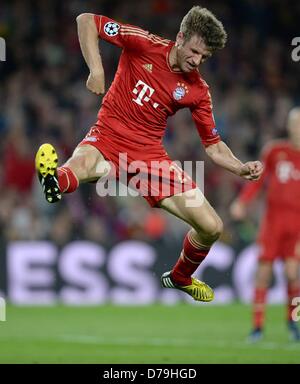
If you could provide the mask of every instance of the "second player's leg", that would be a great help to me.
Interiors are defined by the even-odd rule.
[[[255,283],[256,288],[261,289],[268,289],[269,286],[271,281],[272,275],[273,263],[270,261],[266,261],[260,260],[258,263],[256,274]]]
[[[299,260],[295,257],[290,257],[285,260],[285,274],[287,282],[287,318],[289,331],[291,336],[294,341],[300,341],[300,332],[294,319],[293,318],[293,314],[296,310],[296,308],[299,304],[300,289],[299,268]]]
[[[295,258],[287,258],[285,261],[285,274],[288,284],[294,287],[298,288],[299,284],[299,260]]]
[[[273,262],[268,260],[259,260],[258,263],[256,272],[255,283],[252,302],[253,302],[252,309],[252,330],[249,336],[249,341],[254,342],[258,341],[262,338],[263,334],[263,330],[265,321],[265,311],[267,296],[268,288],[271,282],[273,266]]]

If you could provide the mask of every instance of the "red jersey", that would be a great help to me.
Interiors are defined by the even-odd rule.
[[[169,65],[169,54],[175,42],[158,37],[138,27],[122,24],[104,16],[95,15],[94,18],[100,38],[123,49],[116,74],[113,83],[104,98],[98,116],[101,135],[107,136],[118,141],[122,140],[125,147],[127,143],[133,143],[146,145],[161,146],[163,136],[166,128],[167,118],[183,107],[190,109],[202,141],[205,146],[219,142],[220,138],[216,130],[212,110],[212,106],[209,88],[197,70],[187,73],[173,71]]]
[[[279,209],[283,213],[282,208],[300,212],[300,150],[295,149],[289,141],[278,141],[267,146],[263,152],[264,171],[262,177],[257,181],[249,183],[245,186],[241,193],[239,198],[242,202],[247,203],[251,201],[262,188],[265,184],[266,189],[268,208]]]

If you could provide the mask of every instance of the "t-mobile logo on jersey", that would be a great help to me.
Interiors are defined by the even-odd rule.
[[[136,95],[138,95],[136,99],[132,99],[135,103],[141,106],[145,105],[141,101],[148,102],[150,101],[150,98],[153,94],[155,90],[151,87],[145,83],[141,80],[139,80],[134,89],[133,92]],[[154,103],[152,104],[155,109],[157,108],[159,104],[158,103]]]

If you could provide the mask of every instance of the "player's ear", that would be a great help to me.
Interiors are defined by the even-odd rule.
[[[183,32],[179,31],[176,37],[176,41],[175,45],[178,46],[182,46],[184,42],[184,36]]]

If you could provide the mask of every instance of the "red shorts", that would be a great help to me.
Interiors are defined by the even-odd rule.
[[[269,261],[273,261],[278,258],[286,259],[287,258],[297,258],[300,262],[300,216],[299,212],[282,209],[278,211],[278,207],[277,209],[270,209],[266,212],[258,238],[258,243],[261,248],[259,258],[260,260]]]
[[[187,173],[182,170],[180,166],[170,159],[163,146],[134,143],[124,138],[103,134],[102,127],[97,124],[91,128],[89,132],[79,145],[92,145],[100,151],[106,160],[110,162],[114,167],[115,172],[114,176],[123,183],[124,179],[127,186],[139,192],[148,202],[152,207],[159,206],[158,202],[167,197],[193,189],[197,188],[196,184]]]

